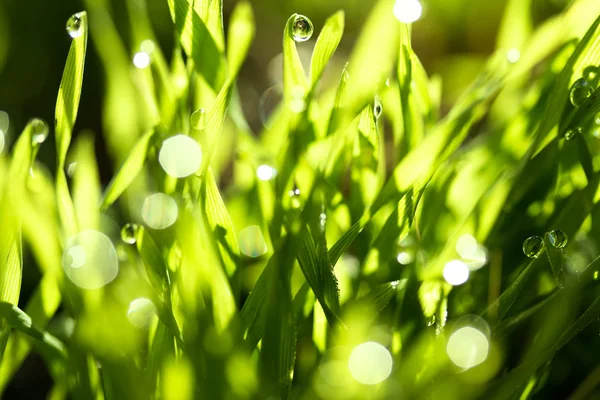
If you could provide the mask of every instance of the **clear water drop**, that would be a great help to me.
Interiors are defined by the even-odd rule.
[[[592,86],[588,83],[586,79],[581,78],[575,81],[570,90],[569,95],[570,100],[573,106],[578,107],[582,105],[589,97],[592,94],[593,90]]]
[[[303,15],[297,15],[294,20],[292,28],[292,37],[294,41],[298,42],[302,42],[306,41],[310,39],[313,33],[314,29],[313,25],[309,18]]]
[[[31,136],[32,146],[38,145],[42,143],[48,138],[49,128],[47,123],[40,119],[36,118],[31,120],[29,124],[31,128]]]
[[[131,324],[138,328],[143,329],[150,327],[154,319],[157,315],[157,310],[155,306],[151,300],[146,298],[137,298],[130,303],[127,313],[127,317]]]
[[[565,132],[564,136],[566,140],[573,140],[578,134],[582,134],[583,131],[581,127],[575,127],[569,129]]]
[[[193,128],[197,130],[203,130],[205,127],[206,113],[203,107],[193,112],[190,118],[190,123]]]
[[[139,228],[138,224],[132,223],[126,223],[122,228],[120,233],[122,241],[128,244],[135,244],[136,242],[136,238]]]
[[[378,119],[382,115],[383,109],[383,105],[381,100],[378,95],[377,97],[376,95],[374,102],[373,110],[375,118]]]
[[[71,38],[77,38],[83,35],[83,28],[82,13],[76,13],[69,18],[67,22],[66,27],[67,32]]]
[[[523,251],[526,256],[530,258],[537,258],[542,252],[544,247],[544,243],[542,238],[538,236],[531,236],[524,241],[523,246]]]
[[[558,229],[556,229],[549,232],[549,239],[551,244],[555,247],[560,249],[564,248],[567,244],[568,242],[568,238],[567,234],[563,231]]]

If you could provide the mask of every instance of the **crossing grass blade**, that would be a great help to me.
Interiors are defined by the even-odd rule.
[[[150,144],[154,134],[153,130],[145,133],[138,141],[131,151],[128,157],[117,173],[112,179],[103,196],[101,203],[101,208],[106,209],[114,203],[129,186],[142,170],[144,166]]]

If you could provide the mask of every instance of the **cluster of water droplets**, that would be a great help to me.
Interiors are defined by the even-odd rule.
[[[545,246],[543,237],[538,236],[534,235],[526,239],[523,244],[523,251],[526,256],[530,258],[537,258],[543,251]],[[563,230],[555,229],[548,233],[549,240],[552,245],[553,246],[558,249],[562,249],[566,246],[568,242],[568,238],[567,234]]]

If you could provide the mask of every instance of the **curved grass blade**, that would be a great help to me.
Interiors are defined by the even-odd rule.
[[[5,302],[0,302],[0,316],[9,326],[39,341],[41,350],[47,352],[48,355],[55,357],[66,358],[66,348],[62,342],[48,333],[40,330],[34,326],[30,317],[15,305]]]
[[[211,169],[209,169],[202,183],[202,198],[204,202],[204,210],[206,218],[209,223],[213,236],[216,240],[226,273],[230,277],[235,273],[238,267],[240,258],[240,252],[236,235],[236,231],[221,196]]]
[[[87,135],[79,138],[76,144],[75,155],[77,162],[73,179],[73,200],[79,229],[84,230],[90,229],[94,230],[98,230],[100,226],[99,202],[101,197],[99,175],[94,148],[94,137]]]
[[[186,0],[168,0],[172,11],[172,15],[180,40],[182,46],[186,54],[193,59],[195,68],[215,91],[219,91],[224,83],[226,76],[227,68],[224,57],[208,28],[198,13],[190,3]]]
[[[229,26],[227,41],[227,58],[229,66],[229,75],[230,79],[236,77],[247,55],[255,34],[255,30],[254,13],[251,4],[247,1],[242,1],[237,3],[231,15]]]
[[[132,182],[141,171],[145,163],[150,142],[154,134],[154,130],[150,130],[143,135],[138,141],[121,167],[110,183],[103,196],[101,203],[101,209],[106,209],[116,201]]]
[[[56,104],[55,117],[55,128],[57,148],[57,169],[62,172],[67,153],[71,140],[72,131],[77,117],[82,87],[88,36],[88,31],[87,16],[86,12],[82,12],[77,15],[81,20],[81,25],[82,35],[73,39],[70,48],[65,65]]]
[[[301,244],[297,256],[299,265],[321,306],[330,325],[333,326],[340,321],[338,316],[340,308],[339,299],[339,292],[337,280],[334,274],[332,265],[329,261],[328,257],[318,253],[317,247],[307,227],[300,235]]]
[[[294,22],[298,14],[293,14],[288,19],[284,30],[283,41],[283,78],[284,96],[287,103],[293,98],[293,91],[297,88],[299,88],[306,91],[308,86],[307,78],[304,70],[296,47],[296,43],[293,39],[293,33],[292,33]]]
[[[342,37],[344,29],[344,22],[345,16],[344,12],[340,10],[327,19],[319,36],[316,42],[312,57],[310,73],[311,81],[311,85],[314,90],[323,73],[325,68],[333,54],[336,50]]]

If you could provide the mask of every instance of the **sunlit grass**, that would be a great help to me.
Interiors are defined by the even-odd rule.
[[[441,106],[443,82],[426,72],[411,44],[411,24],[427,15],[419,0],[377,0],[343,69],[335,70],[332,61],[345,31],[344,11],[335,12],[320,26],[299,13],[282,22],[282,78],[257,103],[264,129],[253,133],[245,118],[236,82],[256,31],[252,4],[241,0],[223,27],[222,2],[168,1],[176,42],[172,57],[165,57],[151,29],[145,7],[127,0],[131,44],[120,37],[103,2],[87,0],[85,10],[66,21],[70,47],[58,95],[53,129],[35,115],[11,146],[6,137],[11,116],[0,111],[0,394],[7,388],[30,351],[41,354],[54,383],[50,398],[205,399],[295,398],[310,399],[442,398],[447,399],[548,397],[557,386],[571,393],[590,374],[576,394],[590,395],[595,389],[593,364],[584,366],[577,382],[552,382],[547,375],[575,362],[566,346],[599,346],[594,322],[600,318],[599,259],[600,115],[600,3],[590,0],[576,0],[562,12],[533,28],[529,1],[509,0],[498,38],[498,48],[447,113]],[[73,135],[85,74],[88,37],[92,39],[105,70],[104,139],[117,171],[105,188],[101,183],[92,134]],[[56,142],[57,169],[52,174],[35,158],[48,137]],[[40,279],[30,298],[20,298],[24,268],[39,267]],[[310,39],[316,43],[306,71],[297,48]],[[339,79],[321,82],[326,71]]]

